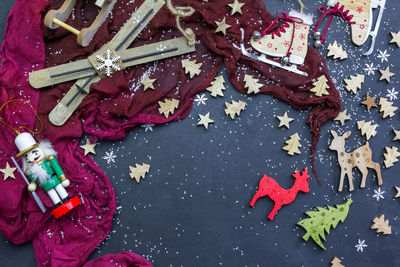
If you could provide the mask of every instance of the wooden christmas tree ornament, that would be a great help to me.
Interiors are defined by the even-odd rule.
[[[177,26],[184,36],[182,37],[145,45],[132,48],[128,48],[131,44],[164,5],[166,0],[145,0],[143,3],[131,16],[112,39],[99,50],[93,53],[89,58],[48,68],[30,73],[29,80],[31,86],[37,89],[73,80],[77,80],[71,88],[58,103],[50,113],[49,118],[50,122],[57,126],[63,125],[89,93],[91,84],[98,82],[105,75],[111,75],[115,71],[125,68],[180,55],[195,51],[194,43],[195,39],[194,33],[189,29],[183,30],[179,23],[179,18],[183,16],[188,16],[194,13],[194,9],[190,7],[186,8],[187,12],[177,14],[175,9],[169,0],[167,4],[170,11],[177,16]],[[159,47],[164,47],[164,49],[159,49]]]
[[[376,230],[377,233],[381,233],[384,235],[388,235],[392,233],[391,230],[391,225],[390,227],[389,222],[387,219],[385,220],[384,214],[383,214],[378,217],[375,217],[373,220],[373,224],[371,225],[371,229],[374,230]]]
[[[225,81],[223,75],[220,75],[215,78],[215,79],[207,89],[207,91],[211,92],[211,96],[215,97],[219,96],[223,97],[224,96],[223,91],[224,90],[226,89],[224,85]]]
[[[341,264],[341,260],[336,257],[335,256],[331,262],[331,267],[345,267],[345,266]]]
[[[313,83],[313,88],[310,89],[311,92],[314,92],[315,95],[319,97],[323,95],[329,95],[329,92],[326,90],[330,87],[329,86],[327,83],[327,79],[324,74],[323,76],[318,77],[316,82]]]
[[[248,89],[247,94],[255,94],[259,93],[260,90],[259,90],[263,85],[259,83],[259,80],[254,78],[253,77],[253,76],[246,74],[244,78],[245,85],[244,87]]]
[[[309,217],[298,222],[297,224],[303,227],[307,232],[302,238],[307,242],[311,236],[315,243],[325,250],[326,250],[321,240],[321,237],[325,242],[325,232],[329,234],[331,226],[334,230],[339,222],[344,222],[347,217],[351,203],[353,202],[350,197],[345,203],[340,205],[336,205],[336,208],[329,206],[327,208],[317,207],[317,210],[305,212]]]
[[[329,44],[327,49],[328,51],[327,57],[333,57],[333,59],[338,59],[343,60],[347,58],[348,57],[346,51],[344,51],[342,45],[338,45],[337,41],[333,41],[335,42],[333,44]]]
[[[301,154],[301,152],[299,149],[299,147],[303,147],[302,146],[299,141],[300,141],[300,137],[299,137],[298,133],[294,133],[296,134],[291,135],[289,139],[284,143],[288,144],[282,148],[283,150],[288,151],[287,153],[292,156],[295,154]]]
[[[148,173],[150,169],[150,165],[148,164],[143,163],[142,165],[136,163],[135,166],[136,167],[130,166],[129,165],[130,172],[129,174],[132,179],[135,179],[137,183],[139,183],[141,178],[144,179],[146,174]]]
[[[289,189],[285,189],[281,188],[279,184],[273,179],[264,174],[259,183],[258,191],[256,193],[251,200],[250,205],[253,208],[258,198],[267,196],[276,203],[275,204],[274,207],[268,216],[268,219],[273,220],[275,215],[280,208],[284,205],[290,204],[296,199],[297,193],[301,191],[305,193],[310,192],[308,179],[310,178],[307,168],[305,168],[300,175],[300,171],[298,170],[292,175],[295,179],[293,186]]]
[[[230,116],[232,120],[233,119],[234,119],[236,115],[239,116],[242,110],[243,111],[245,109],[246,105],[246,103],[242,101],[235,101],[233,99],[231,103],[225,102],[226,109],[225,110],[226,115]]]
[[[361,89],[361,86],[364,81],[365,76],[360,74],[355,75],[357,76],[350,76],[350,78],[344,80],[345,84],[346,84],[346,88],[348,91],[352,91],[355,95],[357,92],[357,90]]]
[[[165,99],[165,101],[160,101],[158,102],[159,106],[159,113],[164,115],[167,119],[170,115],[173,115],[175,111],[175,109],[177,109],[179,105],[179,100],[175,99]]]
[[[192,60],[186,59],[181,61],[182,67],[185,71],[185,74],[188,74],[188,72],[191,79],[195,76],[199,75],[201,73],[201,69],[202,63],[196,63],[196,60]]]
[[[363,119],[362,121],[358,121],[357,124],[358,129],[362,132],[360,133],[365,136],[368,141],[371,137],[376,135],[377,133],[376,129],[378,125],[376,124],[372,124],[372,122],[371,121],[365,122]]]
[[[379,101],[380,109],[381,114],[382,112],[382,118],[391,117],[392,117],[396,114],[394,112],[399,108],[394,106],[393,107],[393,102],[387,101],[387,99],[383,97],[381,97]]]
[[[391,148],[389,147],[385,147],[386,153],[383,154],[384,158],[385,158],[384,163],[386,168],[392,167],[394,164],[394,163],[399,161],[398,158],[400,156],[400,152],[399,152],[397,147],[393,146]]]
[[[340,137],[333,129],[331,132],[333,139],[329,148],[334,151],[337,151],[338,159],[339,164],[341,168],[341,172],[339,186],[338,190],[340,193],[343,189],[344,177],[347,175],[349,183],[349,191],[354,191],[352,171],[354,167],[358,168],[362,174],[362,178],[360,186],[361,188],[365,187],[369,168],[374,169],[376,172],[378,180],[378,185],[380,185],[384,182],[382,180],[381,173],[380,164],[372,161],[372,152],[369,146],[369,143],[367,142],[362,146],[349,153],[346,152],[345,145],[345,139],[351,135],[351,131],[347,132]]]

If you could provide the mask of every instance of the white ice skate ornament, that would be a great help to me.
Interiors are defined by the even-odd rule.
[[[244,36],[244,31],[241,27],[242,38],[241,49],[242,54],[248,57],[258,61],[272,65],[303,76],[308,76],[307,73],[297,69],[297,65],[303,65],[307,54],[308,44],[308,34],[310,26],[312,23],[312,15],[307,15],[290,10],[289,15],[284,12],[277,12],[276,17],[277,17],[268,28],[261,33],[255,31],[250,41],[251,46],[258,51],[262,53],[262,55],[258,56],[247,51],[244,46],[243,42]],[[267,32],[279,21],[283,21],[280,27],[276,30],[270,33]],[[277,62],[267,58],[266,56],[281,58],[281,62]],[[235,44],[234,46],[239,49]]]
[[[313,32],[313,36],[315,40],[315,44],[316,48],[320,48],[326,39],[325,36],[334,15],[337,15],[347,22],[351,27],[352,40],[355,45],[360,46],[364,44],[370,35],[372,38],[371,45],[369,50],[362,54],[366,56],[371,55],[374,49],[376,39],[382,18],[386,0],[328,0],[328,7],[320,7],[319,11],[322,15],[314,27]],[[322,35],[320,31],[318,31],[318,26],[327,14],[331,16]],[[372,28],[372,24],[373,20],[372,9],[379,8],[379,12],[373,31]]]

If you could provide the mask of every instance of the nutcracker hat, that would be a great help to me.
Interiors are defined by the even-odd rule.
[[[30,133],[26,132],[24,132],[19,134],[18,134],[16,138],[15,139],[15,143],[20,152],[15,156],[19,157],[27,153],[31,150],[39,146],[39,145]]]

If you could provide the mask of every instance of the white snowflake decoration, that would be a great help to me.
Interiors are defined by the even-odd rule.
[[[398,98],[397,96],[398,92],[394,90],[396,89],[394,88],[392,88],[392,90],[387,89],[388,94],[385,96],[390,99],[390,101],[396,100]]]
[[[113,151],[109,151],[111,152],[106,152],[106,155],[102,157],[105,160],[107,160],[107,164],[114,163],[115,163],[115,159],[117,156],[113,154]]]
[[[357,247],[357,252],[359,251],[363,252],[364,248],[369,246],[365,243],[365,240],[362,240],[362,242],[359,238],[358,240],[358,244],[355,245],[356,249]]]
[[[365,66],[364,71],[368,72],[367,73],[367,75],[369,75],[374,74],[377,69],[377,68],[373,66],[373,63],[369,64],[365,64],[366,68]]]
[[[390,54],[387,53],[387,50],[381,51],[382,50],[378,50],[379,54],[377,57],[378,58],[380,58],[382,63],[386,61],[387,63],[389,56],[390,58]]]
[[[116,63],[120,61],[120,56],[114,57],[112,57],[112,52],[109,50],[107,50],[105,54],[105,57],[101,55],[97,55],[97,60],[102,63],[100,64],[96,67],[96,70],[101,70],[101,71],[105,69],[105,73],[109,78],[113,72],[113,71],[117,71],[121,70],[120,68]]]
[[[153,124],[144,124],[140,126],[143,127],[145,130],[145,132],[150,131],[152,132],[153,131],[153,127],[156,125]]]
[[[381,191],[381,188],[378,188],[378,190],[374,190],[375,194],[373,196],[378,202],[380,199],[384,199],[383,193],[384,195],[385,191]]]
[[[197,106],[201,105],[199,104],[206,105],[206,102],[204,102],[208,99],[205,94],[200,94],[202,95],[196,95],[196,99],[193,101],[197,102]]]

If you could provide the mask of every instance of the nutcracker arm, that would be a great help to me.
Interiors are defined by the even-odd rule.
[[[54,156],[49,156],[48,159],[51,166],[56,174],[58,178],[62,178],[60,180],[63,178],[66,179],[66,177],[63,170],[62,169],[57,160]]]

